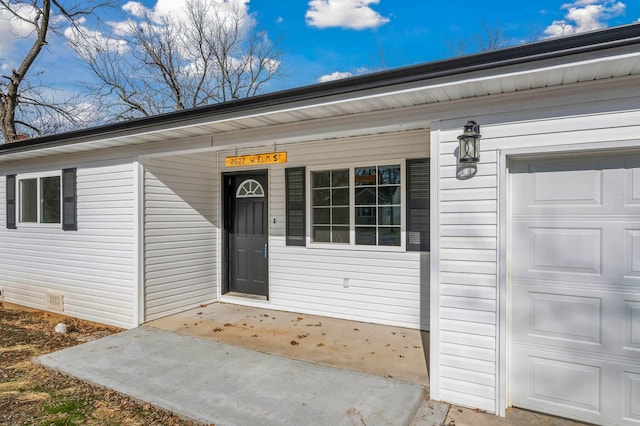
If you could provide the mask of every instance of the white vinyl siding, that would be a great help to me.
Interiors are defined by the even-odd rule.
[[[144,290],[145,322],[215,300],[217,294],[216,255],[216,211],[218,186],[216,176],[216,156],[213,152],[185,155],[173,155],[168,157],[143,160],[144,170]]]
[[[134,249],[135,233],[134,176],[132,159],[105,162],[73,164],[77,171],[78,231],[62,231],[61,225],[44,227],[32,224],[19,224],[15,230],[6,229],[6,209],[4,200],[0,215],[0,255],[3,260],[0,267],[0,286],[4,291],[4,301],[46,310],[47,293],[63,295],[64,314],[93,321],[124,327],[134,327],[134,284],[135,280]],[[1,176],[0,199],[5,200],[5,177]]]
[[[429,132],[417,131],[296,144],[289,144],[277,148],[288,153],[288,163],[269,166],[270,234],[270,308],[303,312],[348,319],[428,330],[429,318],[429,253],[378,250],[370,246],[343,248],[337,249],[285,245],[285,167],[319,167],[325,165],[365,163],[381,164],[390,160],[429,157]],[[221,167],[226,155],[235,155],[235,152],[222,152]],[[311,212],[307,204],[307,216]],[[226,171],[236,171],[234,167]]]
[[[499,225],[508,215],[507,209],[499,214],[500,194],[508,194],[509,188],[499,188],[500,150],[526,149],[532,152],[538,150],[561,151],[572,145],[593,149],[600,143],[639,144],[631,141],[640,133],[640,113],[637,109],[639,99],[628,99],[607,105],[607,101],[532,109],[518,112],[516,104],[504,104],[505,112],[501,114],[472,116],[481,126],[481,158],[474,176],[465,180],[457,177],[460,172],[457,162],[457,137],[468,117],[440,122],[440,129],[431,136],[439,139],[437,162],[431,161],[438,174],[437,247],[438,255],[432,279],[437,284],[438,330],[432,352],[436,365],[432,378],[432,395],[441,400],[494,412],[501,412],[508,397],[501,384],[507,382],[504,360],[497,356],[507,343],[499,341],[499,334],[508,328],[506,323],[499,323],[500,306],[506,306],[507,318],[509,310],[508,301],[500,299],[501,290],[498,285],[500,261],[507,254],[499,244],[500,232],[507,232],[506,225],[502,230]],[[626,112],[599,113],[621,107]],[[479,112],[482,106],[479,101],[475,108]],[[498,396],[502,393],[505,402],[500,402]],[[585,115],[575,115],[575,111],[580,111]]]

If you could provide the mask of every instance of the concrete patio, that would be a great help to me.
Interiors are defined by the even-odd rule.
[[[519,409],[509,409],[505,418],[428,399],[428,332],[287,312],[220,303],[215,303],[147,323],[141,327],[37,358],[37,362],[76,377],[129,395],[197,421],[219,425],[350,425],[354,424],[430,426],[451,425],[459,426],[532,424],[566,426],[580,423]]]

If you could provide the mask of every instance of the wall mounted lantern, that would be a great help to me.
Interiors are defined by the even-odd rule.
[[[480,127],[475,121],[468,121],[464,128],[464,133],[458,136],[459,144],[459,162],[462,163],[473,164],[479,162],[480,154],[480,144],[481,134],[479,133]]]

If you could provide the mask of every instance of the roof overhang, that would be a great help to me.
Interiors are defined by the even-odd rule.
[[[0,162],[19,160],[54,155],[205,136],[214,136],[220,134],[359,114],[402,109],[412,107],[535,89],[617,78],[640,74],[640,23],[616,28],[535,43],[479,54],[371,74],[188,110],[141,119],[0,145]]]

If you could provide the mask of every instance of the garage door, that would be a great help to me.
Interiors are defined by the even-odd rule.
[[[640,421],[640,155],[600,155],[591,157],[542,159],[512,161],[510,168],[511,217],[509,246],[510,254],[510,331],[511,341],[509,386],[512,405],[600,424],[638,425]]]

